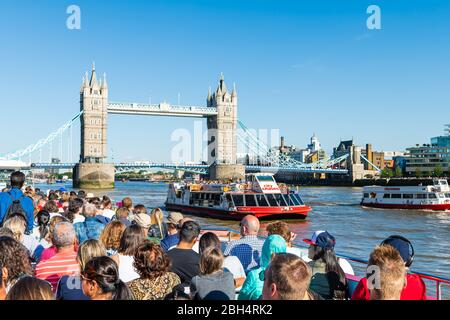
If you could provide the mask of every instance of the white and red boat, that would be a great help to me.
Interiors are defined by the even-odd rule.
[[[367,207],[397,209],[431,210],[440,211],[450,210],[450,189],[447,180],[441,179],[433,179],[433,185],[423,186],[404,186],[398,187],[388,186],[384,187],[380,186],[368,186],[363,188],[363,197],[361,203],[362,206]]]
[[[280,188],[276,182],[272,174],[262,173],[246,175],[246,182],[241,183],[223,184],[192,183],[184,182],[170,184],[167,199],[165,205],[167,210],[178,211],[189,214],[222,219],[239,220],[249,214],[253,215],[261,219],[305,219],[311,208],[305,204],[297,192],[291,191],[287,188]]]

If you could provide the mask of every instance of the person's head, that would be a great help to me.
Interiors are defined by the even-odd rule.
[[[22,276],[27,275],[31,275],[33,272],[30,259],[28,250],[25,246],[16,240],[10,237],[0,237],[0,265],[2,268],[2,281],[5,285],[9,287],[14,284],[16,280]]]
[[[134,206],[133,210],[133,214],[136,215],[140,214],[144,214],[148,215],[148,213],[147,209],[144,205],[140,204],[139,204],[135,206]]]
[[[73,248],[76,243],[76,235],[74,227],[72,223],[66,221],[62,221],[55,225],[53,232],[52,239],[54,244],[58,251],[67,248]]]
[[[370,256],[367,270],[368,286],[371,300],[400,300],[401,293],[406,285],[406,270],[405,263],[398,250],[389,245],[382,245],[376,247]]]
[[[182,243],[186,244],[192,247],[195,243],[199,235],[201,230],[200,226],[197,222],[193,221],[186,221],[182,226],[179,233],[179,242]]]
[[[127,219],[130,213],[128,209],[124,207],[121,207],[116,210],[116,218],[119,219]]]
[[[10,183],[12,188],[16,188],[20,189],[23,187],[25,180],[25,174],[19,171],[16,171],[12,173],[10,177]]]
[[[78,197],[79,198],[85,200],[86,198],[86,192],[83,190],[79,190],[77,195]]]
[[[110,198],[106,196],[103,196],[102,201],[102,208],[105,209],[111,209],[112,207],[112,202]]]
[[[275,254],[266,270],[264,274],[263,300],[304,300],[307,294],[311,279],[312,273],[310,267],[300,258],[295,255],[288,253]]]
[[[151,225],[151,219],[149,215],[145,213],[138,213],[133,216],[133,223],[141,228],[142,228],[144,233],[147,234],[149,229]]]
[[[30,276],[26,276],[17,281],[7,294],[6,300],[55,300],[55,297],[53,293],[51,284],[49,282]]]
[[[154,208],[151,212],[150,216],[151,218],[151,223],[155,225],[161,225],[163,221],[164,217],[163,212],[160,208]]]
[[[381,244],[382,245],[389,245],[395,248],[400,254],[405,263],[405,266],[408,268],[412,265],[414,257],[414,249],[411,242],[406,238],[398,235],[391,235],[391,236],[384,240]]]
[[[44,206],[43,210],[45,210],[49,212],[50,213],[59,213],[59,208],[58,206],[54,200],[49,200]]]
[[[10,229],[13,233],[15,239],[20,242],[23,242],[23,238],[26,230],[27,223],[22,216],[23,215],[13,215],[13,216],[7,219],[4,223],[4,227]]]
[[[268,266],[274,254],[279,253],[285,253],[287,248],[286,241],[279,235],[272,235],[268,237],[265,239],[261,252],[261,261],[260,265],[264,268]]]
[[[134,256],[134,260],[133,265],[136,271],[142,279],[154,279],[161,276],[169,271],[170,265],[170,259],[161,247],[153,242],[148,240],[144,240],[138,247]]]
[[[73,198],[73,199],[69,201],[68,211],[67,214],[67,218],[72,222],[74,221],[75,215],[80,214],[84,204],[84,201],[80,198]]]
[[[100,241],[102,242],[106,249],[118,250],[118,249],[120,245],[120,241],[123,233],[126,228],[126,227],[123,223],[118,220],[115,220],[108,223],[103,230],[100,237]]]
[[[60,223],[61,222],[68,221],[67,219],[61,216],[55,216],[51,218],[49,223],[48,226],[48,232],[45,238],[46,240],[52,242],[50,243],[54,244],[53,239],[53,235],[56,224]]]
[[[291,244],[291,236],[292,234],[290,230],[289,225],[285,222],[280,221],[276,221],[271,223],[267,225],[266,230],[269,236],[275,234],[277,234],[283,237],[289,247]]]
[[[83,270],[87,262],[93,258],[96,257],[106,256],[107,255],[106,250],[104,246],[99,240],[94,239],[90,239],[85,241],[84,241],[79,247],[77,255],[77,261],[80,265],[80,269]]]
[[[256,217],[252,215],[247,215],[241,220],[240,225],[240,232],[242,236],[248,236],[257,235],[260,227],[260,223],[257,217]]]
[[[174,232],[179,229],[179,225],[180,221],[184,218],[182,214],[178,212],[169,212],[166,221],[166,223],[170,232]]]
[[[130,211],[133,207],[133,203],[131,198],[127,197],[125,197],[122,201],[122,206]]]
[[[97,212],[97,207],[93,204],[89,203],[85,203],[83,206],[83,214],[86,218],[91,217],[92,217],[96,216]]]
[[[120,244],[118,249],[118,253],[127,256],[134,256],[139,245],[146,239],[146,235],[143,231],[142,228],[137,225],[131,225],[125,229],[120,240]]]
[[[132,293],[124,282],[120,280],[118,266],[114,260],[106,256],[95,257],[87,262],[81,274],[82,284],[82,289],[84,294],[93,300],[132,300]]]
[[[334,237],[326,231],[315,231],[310,239],[303,239],[304,242],[310,245],[308,252],[308,257],[312,260],[317,260],[323,258],[325,251],[333,251],[334,253],[334,248],[336,241]]]
[[[215,247],[207,247],[201,254],[199,267],[201,275],[209,275],[221,270],[223,265],[224,257],[222,252],[219,248]]]
[[[180,221],[179,219],[178,227],[177,225],[178,229],[182,229],[181,228],[185,222],[191,221],[195,221],[191,218],[189,217],[186,217],[182,218]]]
[[[221,248],[221,244],[220,240],[217,235],[211,232],[206,232],[208,233],[203,234],[200,239],[199,242],[199,254],[200,254],[208,248],[216,248],[220,250]]]
[[[41,239],[45,237],[47,235],[48,231],[48,226],[50,222],[50,214],[49,212],[45,210],[40,210],[42,211],[39,211],[36,217],[36,220],[39,228],[40,236]]]

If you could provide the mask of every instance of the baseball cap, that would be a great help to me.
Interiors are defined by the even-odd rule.
[[[324,231],[320,230],[313,233],[311,239],[303,239],[304,242],[309,244],[316,245],[323,248],[328,249],[333,249],[335,245],[336,242],[334,237],[326,231]]]
[[[151,219],[149,215],[144,213],[134,214],[133,219],[134,223],[143,228],[149,228],[151,225]]]
[[[63,187],[62,187],[58,189],[60,190],[58,191],[62,192],[66,192],[67,190]]]
[[[405,263],[409,261],[411,257],[410,246],[408,242],[400,238],[394,237],[391,236],[383,241],[381,245],[389,245],[393,247],[399,251],[400,255],[405,262]]]
[[[95,197],[96,196],[92,193],[87,193],[86,195],[86,199],[90,199]]]
[[[179,221],[180,221],[184,218],[182,214],[178,212],[169,212],[168,216],[166,220],[167,223],[171,223],[177,225],[178,225]]]

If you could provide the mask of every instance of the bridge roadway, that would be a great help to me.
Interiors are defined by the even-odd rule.
[[[197,164],[179,164],[157,163],[147,163],[143,164],[129,163],[119,163],[115,165],[117,172],[127,172],[139,170],[145,170],[155,168],[177,170],[202,174],[207,174],[209,169],[209,165]],[[323,168],[293,167],[258,166],[254,165],[246,165],[246,172],[273,172],[273,173],[281,171],[286,172],[318,173],[341,174],[348,174],[348,170],[344,169]],[[73,163],[60,163],[56,164],[48,163],[32,163],[29,168],[23,168],[26,169],[71,169],[77,164]]]

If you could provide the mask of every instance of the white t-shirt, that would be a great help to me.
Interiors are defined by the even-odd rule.
[[[126,283],[133,280],[140,278],[139,274],[136,272],[133,266],[134,257],[132,256],[127,256],[120,254],[118,254],[119,260],[119,277],[122,281]]]
[[[234,256],[228,256],[224,258],[223,268],[226,269],[233,274],[234,279],[243,277],[245,278],[246,276],[245,271],[238,257]]]
[[[115,211],[114,211],[110,209],[104,209],[101,215],[102,215],[107,218],[110,219],[112,219],[115,214]]]
[[[73,224],[77,223],[81,223],[85,221],[85,217],[83,215],[77,214],[75,216],[74,214]]]

